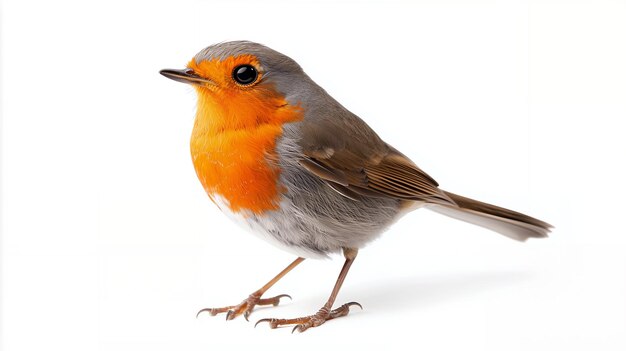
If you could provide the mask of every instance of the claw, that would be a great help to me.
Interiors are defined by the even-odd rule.
[[[234,317],[234,311],[232,310],[228,310],[228,312],[226,314],[226,319],[227,321],[233,319],[234,319],[235,315]]]
[[[343,305],[349,308],[351,306],[358,306],[362,311],[363,309],[363,308],[361,304],[357,302],[350,302]]]
[[[300,325],[297,325],[293,328],[291,332],[293,334],[297,329],[300,333],[302,331],[300,330],[299,330],[302,325],[298,324]]]
[[[281,298],[286,297],[292,300],[292,297],[290,295],[286,294],[283,294],[276,296],[276,300],[273,304],[273,306],[278,306]]]
[[[205,308],[200,310],[199,310],[196,315],[196,317],[197,319],[199,315],[203,312],[208,312],[213,316],[215,315],[212,308]]]
[[[243,315],[245,319],[245,320],[249,322],[249,317],[251,313],[250,311],[246,311],[246,313],[245,311]]]
[[[271,329],[275,329],[275,326],[273,324],[274,319],[272,318],[265,318],[257,321],[254,326],[256,329],[256,326],[260,323],[264,322],[268,322],[270,326]]]

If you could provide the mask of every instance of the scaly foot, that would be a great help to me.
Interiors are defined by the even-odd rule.
[[[292,329],[292,333],[296,331],[303,332],[312,327],[320,326],[329,320],[347,315],[350,311],[349,307],[356,305],[362,309],[362,306],[356,302],[349,302],[333,310],[325,306],[320,309],[316,314],[304,317],[289,319],[280,319],[270,318],[262,319],[256,322],[255,326],[262,322],[268,322],[271,329],[273,329],[281,326],[292,325],[296,326]]]
[[[198,312],[196,317],[203,312],[208,312],[212,316],[222,313],[226,313],[226,320],[231,320],[242,314],[247,321],[255,306],[258,305],[271,305],[276,306],[279,304],[281,297],[287,297],[291,300],[291,296],[283,294],[270,298],[261,298],[262,293],[255,292],[239,304],[220,308],[206,308],[202,309]]]

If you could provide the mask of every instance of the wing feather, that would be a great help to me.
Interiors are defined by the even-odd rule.
[[[404,200],[422,201],[437,204],[454,204],[454,201],[438,188],[438,184],[429,176],[415,165],[406,157],[398,153],[392,148],[388,146],[388,153],[381,158],[379,152],[375,153],[378,160],[370,158],[356,157],[357,153],[343,149],[328,153],[326,157],[320,157],[319,153],[314,154],[305,152],[306,157],[299,163],[307,170],[324,180],[331,183],[332,188],[350,198],[355,199],[356,195],[367,196],[389,197]]]

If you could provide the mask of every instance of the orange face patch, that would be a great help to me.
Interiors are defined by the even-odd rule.
[[[258,83],[240,87],[232,78],[234,68],[243,64],[249,64],[259,68],[257,59],[249,54],[220,60],[203,61],[197,64],[193,59],[188,66],[198,74],[216,83],[216,87],[195,86],[198,96],[197,113],[191,140],[191,155],[197,175],[209,196],[218,195],[227,200],[230,209],[235,212],[246,210],[256,213],[277,209],[282,190],[278,182],[280,171],[276,162],[275,144],[282,131],[282,124],[302,119],[300,108],[289,105],[273,86],[262,80],[263,72],[259,70]]]

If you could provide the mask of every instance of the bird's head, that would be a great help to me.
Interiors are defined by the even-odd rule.
[[[302,90],[299,86],[309,81],[299,65],[292,59],[263,45],[246,41],[234,41],[216,44],[203,49],[192,58],[185,69],[166,69],[159,71],[164,76],[180,82],[191,84],[198,93],[198,118],[206,117],[208,122],[220,125],[220,128],[247,128],[259,123],[282,123],[294,118],[293,114],[298,108],[296,99],[286,97],[292,92],[297,92]]]

